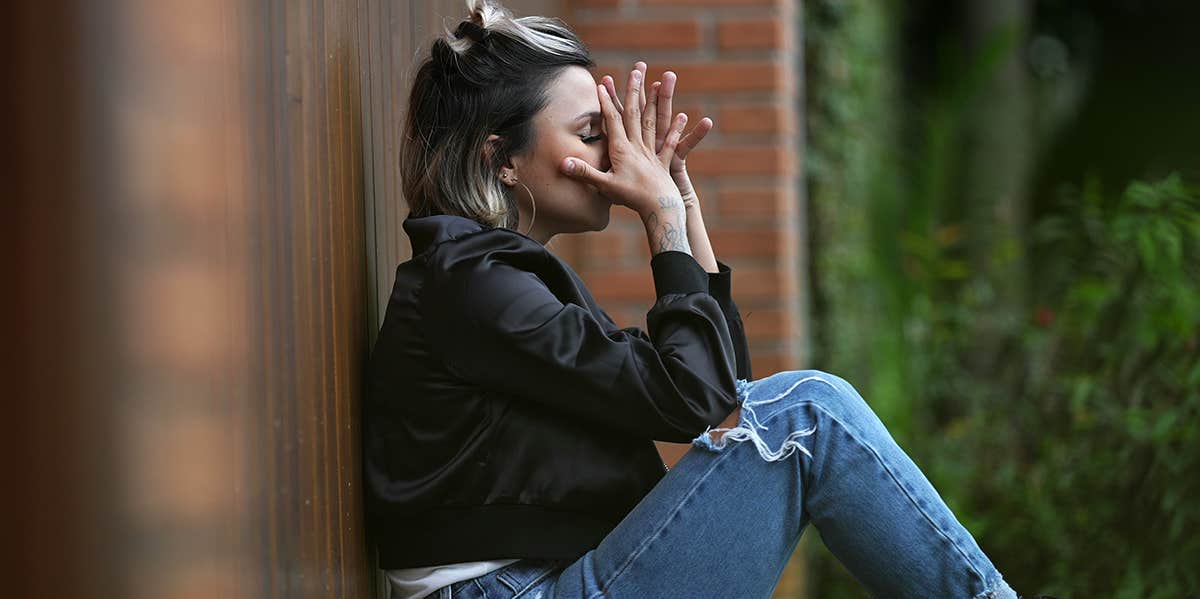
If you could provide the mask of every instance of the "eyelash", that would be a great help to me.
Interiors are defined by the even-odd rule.
[[[603,134],[599,135],[591,136],[582,138],[582,141],[589,144],[594,143],[604,138]]]

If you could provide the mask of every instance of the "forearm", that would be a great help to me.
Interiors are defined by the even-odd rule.
[[[659,196],[655,205],[641,214],[652,256],[665,251],[681,251],[692,255],[687,228],[688,224],[682,199],[678,196]]]
[[[686,210],[686,225],[688,241],[694,258],[707,272],[713,273],[718,272],[718,265],[704,224],[698,199],[694,199]]]

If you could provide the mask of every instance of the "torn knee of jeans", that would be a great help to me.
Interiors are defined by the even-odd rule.
[[[736,379],[735,384],[736,393],[739,403],[742,403],[748,395],[751,384],[749,380],[745,379]]]
[[[818,376],[809,376],[795,382],[786,390],[770,398],[755,400],[751,400],[749,396],[750,382],[743,379],[738,379],[737,386],[742,411],[738,426],[731,428],[716,428],[708,427],[705,432],[693,440],[692,444],[713,451],[721,451],[730,442],[752,441],[762,458],[767,461],[778,461],[786,458],[797,450],[812,458],[811,452],[800,444],[799,438],[812,435],[816,430],[815,423],[811,428],[790,432],[777,449],[772,449],[760,435],[760,431],[770,430],[768,426],[760,422],[754,408],[777,401],[785,397],[801,384],[807,382],[819,382],[834,387],[832,383]],[[714,433],[721,433],[715,440]]]
[[[772,449],[760,435],[758,430],[741,424],[732,428],[710,428],[693,440],[691,444],[713,451],[718,452],[725,448],[729,442],[743,442],[747,440],[752,441],[761,457],[767,461],[778,461],[786,458],[796,451],[800,451],[811,458],[813,457],[809,450],[801,445],[799,438],[811,435],[816,431],[816,425],[808,429],[791,432],[776,449]],[[713,433],[723,433],[714,441]]]

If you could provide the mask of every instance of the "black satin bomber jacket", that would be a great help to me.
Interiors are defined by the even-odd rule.
[[[653,440],[686,443],[723,421],[736,407],[735,378],[752,378],[742,321],[730,293],[731,269],[719,261],[719,273],[707,273],[689,254],[673,250],[656,254],[650,261],[657,298],[647,314],[647,332],[635,327],[619,328],[597,303],[573,269],[537,241],[511,229],[489,227],[462,216],[437,215],[404,220],[414,257],[400,264],[379,335],[369,358],[367,391],[363,406],[363,454],[368,535],[379,551],[379,568],[391,569],[505,558],[575,559],[596,546],[667,472]]]

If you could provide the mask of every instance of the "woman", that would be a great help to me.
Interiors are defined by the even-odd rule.
[[[646,86],[644,63],[635,64],[622,102],[608,76],[596,86],[587,49],[559,20],[536,17],[516,18],[492,1],[468,0],[469,19],[434,43],[413,84],[401,165],[414,258],[401,264],[371,363],[363,432],[370,532],[394,597],[769,598],[807,523],[813,522],[834,554],[876,595],[903,597],[1016,597],[995,568],[850,383],[820,371],[788,371],[753,380],[738,310],[730,295],[731,270],[712,254],[684,158],[713,125],[707,118],[686,136],[684,114],[672,119],[673,74]],[[604,230],[613,204],[636,211],[645,225],[657,298],[647,315],[647,330],[616,327],[569,266],[544,247],[557,234]],[[693,446],[669,473],[652,441],[692,442]],[[738,427],[712,429],[740,406]]]

